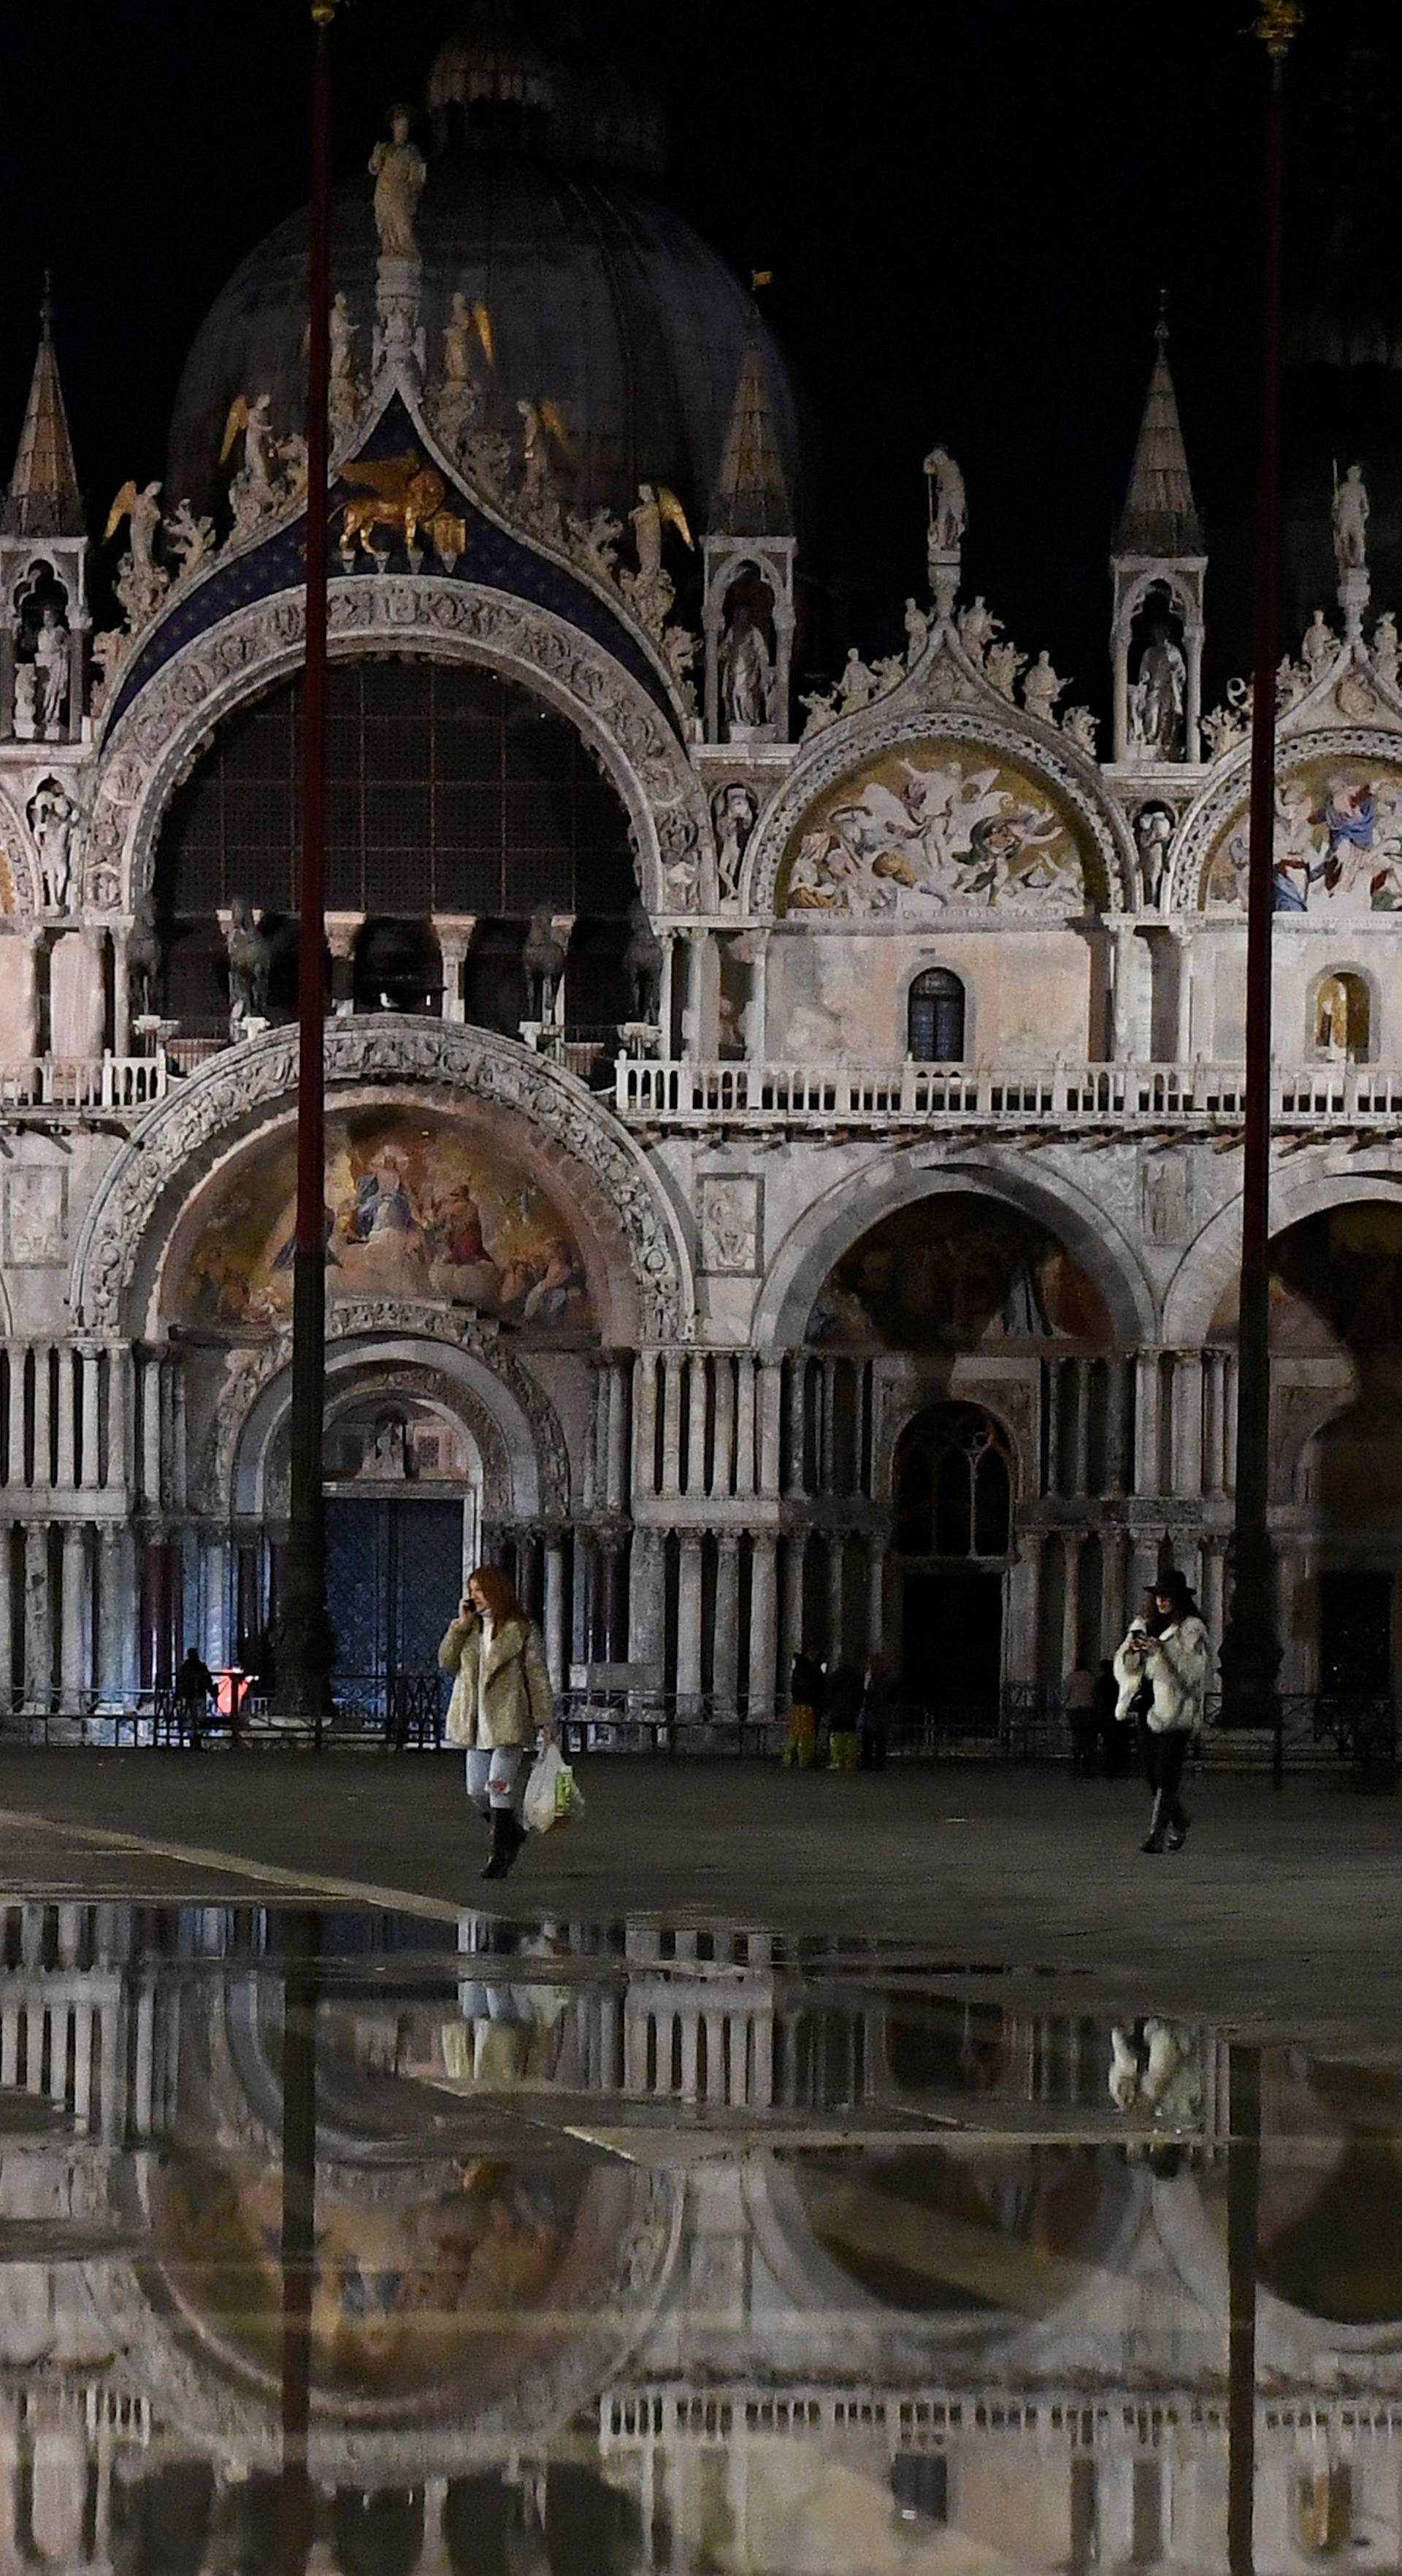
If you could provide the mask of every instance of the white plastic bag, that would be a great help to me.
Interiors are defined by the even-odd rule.
[[[553,1741],[545,1745],[538,1756],[527,1781],[523,1799],[523,1819],[529,1831],[545,1833],[583,1814],[583,1802],[572,1775]]]

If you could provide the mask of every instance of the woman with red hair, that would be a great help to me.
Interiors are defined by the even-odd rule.
[[[467,1793],[492,1824],[492,1847],[483,1877],[505,1877],[527,1836],[516,1815],[514,1802],[525,1751],[538,1737],[550,1742],[554,1735],[554,1701],[540,1633],[522,1606],[507,1575],[498,1567],[484,1564],[471,1574],[457,1613],[439,1648],[440,1667],[455,1676],[445,1726],[447,1741],[465,1748]]]

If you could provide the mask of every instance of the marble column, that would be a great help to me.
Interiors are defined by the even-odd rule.
[[[63,1528],[62,1549],[60,1669],[61,1681],[61,1714],[69,1717],[83,1714],[90,1680],[91,1596],[87,1530],[82,1524],[69,1522]]]
[[[628,1380],[625,1364],[616,1358],[609,1363],[606,1376],[607,1407],[606,1466],[605,1504],[612,1513],[623,1509],[627,1492]]]
[[[795,1353],[789,1357],[786,1392],[786,1434],[787,1460],[784,1490],[791,1496],[797,1497],[806,1493],[806,1411],[808,1364],[805,1354]]]
[[[99,1642],[99,1688],[103,1704],[109,1707],[123,1707],[135,1688],[138,1657],[134,1541],[129,1523],[103,1523],[99,1539],[98,1596]]]
[[[712,1690],[717,1713],[726,1717],[734,1715],[738,1688],[739,1650],[739,1533],[727,1530],[718,1536]]]
[[[1174,1354],[1172,1387],[1173,1483],[1177,1496],[1196,1499],[1201,1493],[1203,1478],[1203,1403],[1204,1377],[1202,1353],[1196,1350],[1179,1350]]]
[[[1141,1496],[1157,1494],[1160,1489],[1160,1361],[1158,1350],[1141,1350],[1135,1354],[1134,1491]]]
[[[1069,1493],[1074,1498],[1084,1498],[1088,1492],[1089,1476],[1090,1380],[1091,1363],[1083,1357],[1075,1357],[1070,1361],[1072,1394],[1070,1432],[1070,1466]]]
[[[1227,1494],[1234,1495],[1236,1488],[1236,1453],[1239,1359],[1235,1348],[1224,1352],[1222,1421],[1223,1443],[1223,1486]]]
[[[440,930],[438,934],[444,981],[442,1005],[442,1016],[446,1022],[461,1024],[465,1019],[464,968],[471,937],[471,925],[451,930]]]
[[[846,1535],[841,1532],[829,1532],[827,1539],[827,1610],[830,1665],[844,1660],[845,1632],[845,1595]]]
[[[1079,1630],[1080,1626],[1080,1568],[1084,1537],[1082,1532],[1066,1531],[1062,1535],[1061,1680],[1074,1670],[1080,1662]]]
[[[825,1495],[837,1492],[837,1463],[836,1452],[838,1359],[826,1356],[818,1365],[818,1462],[817,1489]]]
[[[10,1715],[14,1702],[14,1636],[12,1624],[12,1566],[13,1533],[10,1523],[0,1522],[0,1716]]]
[[[1201,1354],[1203,1373],[1203,1429],[1204,1489],[1209,1495],[1218,1496],[1223,1492],[1224,1461],[1223,1452],[1223,1352],[1218,1348],[1206,1345]]]
[[[1124,1353],[1111,1354],[1106,1363],[1105,1463],[1105,1493],[1118,1498],[1125,1493],[1128,1461],[1130,1414],[1131,1362]]]
[[[558,1531],[552,1530],[546,1534],[544,1565],[544,1611],[543,1634],[547,1665],[553,1687],[559,1692],[567,1687],[568,1678],[563,1538]]]
[[[1007,1640],[1008,1679],[1013,1682],[1031,1682],[1037,1678],[1042,1562],[1044,1535],[1040,1530],[1028,1530],[1017,1534],[1015,1555],[1009,1573]]]
[[[756,1478],[756,1378],[754,1361],[749,1351],[741,1351],[736,1359],[737,1379],[735,1427],[735,1466],[734,1489],[737,1497],[749,1497],[754,1493]]]
[[[702,1540],[699,1532],[684,1531],[680,1540],[677,1636],[677,1696],[679,1701],[699,1699],[702,1683]]]
[[[777,1633],[776,1542],[771,1533],[757,1533],[752,1541],[748,1668],[748,1696],[750,1718],[766,1717],[772,1713],[776,1697]]]
[[[687,1356],[683,1351],[667,1350],[662,1357],[663,1385],[663,1422],[661,1492],[664,1497],[675,1500],[680,1494],[682,1393],[683,1375],[687,1366]]]
[[[1133,924],[1127,921],[1118,921],[1113,926],[1111,1006],[1111,1053],[1117,1061],[1132,1060],[1138,1053],[1138,951]]]
[[[32,1481],[35,1486],[49,1487],[52,1474],[51,1346],[45,1341],[33,1345],[33,1456]]]
[[[658,1416],[658,1382],[659,1354],[654,1348],[638,1351],[634,1363],[633,1449],[634,1492],[645,1496],[655,1495],[658,1485],[656,1459]]]
[[[163,1502],[162,1437],[161,1364],[156,1355],[148,1352],[142,1356],[140,1367],[142,1464],[141,1486],[142,1498],[150,1508],[158,1510]]]
[[[76,1456],[75,1354],[70,1346],[59,1344],[56,1351],[55,1485],[59,1490],[70,1491],[75,1485]]]
[[[690,1495],[700,1495],[706,1491],[706,1449],[707,1433],[709,1352],[693,1351],[689,1360],[686,1492]]]
[[[714,1411],[712,1455],[708,1489],[712,1496],[728,1500],[732,1487],[737,1411],[733,1361],[729,1353],[718,1353],[711,1362],[714,1379]]]
[[[26,1706],[35,1713],[47,1713],[52,1697],[53,1653],[53,1603],[49,1572],[49,1536],[47,1523],[30,1522],[24,1531],[24,1641]]]
[[[758,1491],[764,1497],[777,1497],[780,1491],[780,1475],[783,1371],[781,1362],[771,1360],[760,1363],[758,1393],[759,1422],[758,1427]]]
[[[101,1479],[100,1433],[101,1356],[97,1344],[85,1343],[79,1346],[78,1363],[80,1382],[80,1474],[83,1487],[90,1491],[98,1490]]]
[[[649,1687],[662,1687],[665,1631],[665,1542],[661,1532],[651,1528],[634,1528],[630,1561],[629,1661],[647,1669]]]
[[[867,1561],[867,1649],[868,1661],[884,1654],[886,1646],[886,1570],[887,1542],[883,1533],[872,1533],[868,1538]]]
[[[129,1471],[133,1406],[133,1366],[130,1346],[123,1344],[108,1347],[108,1462],[107,1483],[110,1489],[120,1490],[126,1485]]]
[[[203,1614],[204,1642],[202,1650],[206,1663],[215,1674],[232,1661],[229,1609],[230,1570],[230,1548],[227,1539],[213,1538],[206,1542],[203,1551]]]
[[[787,1534],[784,1550],[780,1652],[779,1689],[782,1696],[787,1697],[792,1662],[801,1645],[805,1643],[803,1632],[804,1615],[806,1532],[797,1531]]]
[[[1176,1061],[1179,1069],[1186,1069],[1192,1061],[1192,964],[1191,935],[1186,925],[1177,922],[1172,926],[1176,956],[1176,985],[1175,998],[1176,1020]]]
[[[25,1428],[26,1422],[25,1345],[11,1340],[6,1346],[7,1401],[4,1479],[9,1487],[22,1487],[25,1482]]]

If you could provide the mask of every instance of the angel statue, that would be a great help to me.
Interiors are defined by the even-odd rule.
[[[1338,567],[1341,573],[1366,567],[1366,532],[1370,507],[1361,464],[1355,463],[1348,468],[1345,480],[1335,486],[1332,511],[1334,550]]]
[[[481,394],[474,372],[472,349],[476,342],[489,369],[494,362],[494,341],[489,310],[484,302],[470,300],[462,291],[453,293],[449,319],[443,330],[443,376],[434,407],[435,427],[450,447],[456,449],[480,410]]]
[[[342,290],[335,294],[328,319],[329,347],[328,409],[332,424],[342,428],[355,420],[361,407],[362,391],[354,345],[360,327],[352,320],[347,294]]]
[[[539,534],[560,536],[560,502],[555,477],[556,456],[567,463],[571,460],[568,434],[557,406],[547,398],[518,398],[516,407],[522,421],[523,474],[515,497],[518,516]]]
[[[277,452],[270,425],[271,397],[265,391],[250,401],[242,395],[235,397],[228,414],[220,454],[221,465],[227,462],[241,436],[243,443],[243,463],[230,481],[229,496],[236,534],[243,535],[278,505],[281,497],[272,471]]]
[[[168,583],[168,574],[154,559],[154,543],[161,519],[159,481],[152,481],[139,490],[131,477],[115,496],[104,531],[104,543],[112,539],[125,520],[129,522],[129,550],[116,577],[115,588],[133,633],[152,616]]]
[[[389,111],[390,138],[377,143],[368,166],[375,180],[373,207],[382,257],[415,260],[420,254],[414,231],[414,216],[428,175],[424,158],[410,139],[411,109],[399,104]]]
[[[637,560],[637,571],[620,575],[620,586],[643,626],[659,632],[675,599],[675,588],[662,563],[663,524],[673,526],[689,548],[694,545],[686,516],[676,495],[664,486],[645,483],[640,484],[638,502],[629,514]]]
[[[964,480],[957,463],[943,446],[936,445],[924,459],[924,471],[928,481],[929,521],[928,545],[931,557],[957,553],[967,525],[967,504]]]

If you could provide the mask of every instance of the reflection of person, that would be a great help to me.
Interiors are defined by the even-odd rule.
[[[1189,2027],[1149,2017],[1127,2029],[1119,2024],[1112,2028],[1108,2087],[1112,2101],[1123,2114],[1138,2111],[1185,2125],[1200,2124],[1203,2108],[1200,2036]]]
[[[836,1666],[830,1680],[827,1697],[828,1729],[828,1769],[843,1770],[858,1768],[859,1722],[863,1697],[863,1680],[860,1672],[845,1661]]]
[[[476,1568],[439,1649],[440,1667],[455,1676],[445,1727],[447,1741],[465,1748],[467,1794],[492,1823],[492,1846],[484,1877],[501,1878],[510,1870],[526,1837],[513,1808],[525,1748],[538,1736],[550,1742],[554,1735],[554,1701],[540,1634],[519,1601],[510,1580],[498,1566]]]
[[[1117,1713],[1122,1723],[1134,1715],[1141,1688],[1148,1685],[1149,1705],[1145,1714],[1147,1771],[1153,1794],[1150,1831],[1142,1847],[1147,1854],[1182,1849],[1190,1822],[1178,1793],[1191,1736],[1201,1728],[1211,1660],[1207,1631],[1185,1577],[1175,1568],[1160,1575],[1155,1586],[1153,1622],[1137,1617],[1113,1660],[1120,1691]]]
[[[794,1658],[791,1676],[789,1730],[782,1760],[789,1767],[812,1768],[815,1762],[817,1729],[826,1694],[826,1676],[820,1657],[802,1648]]]

